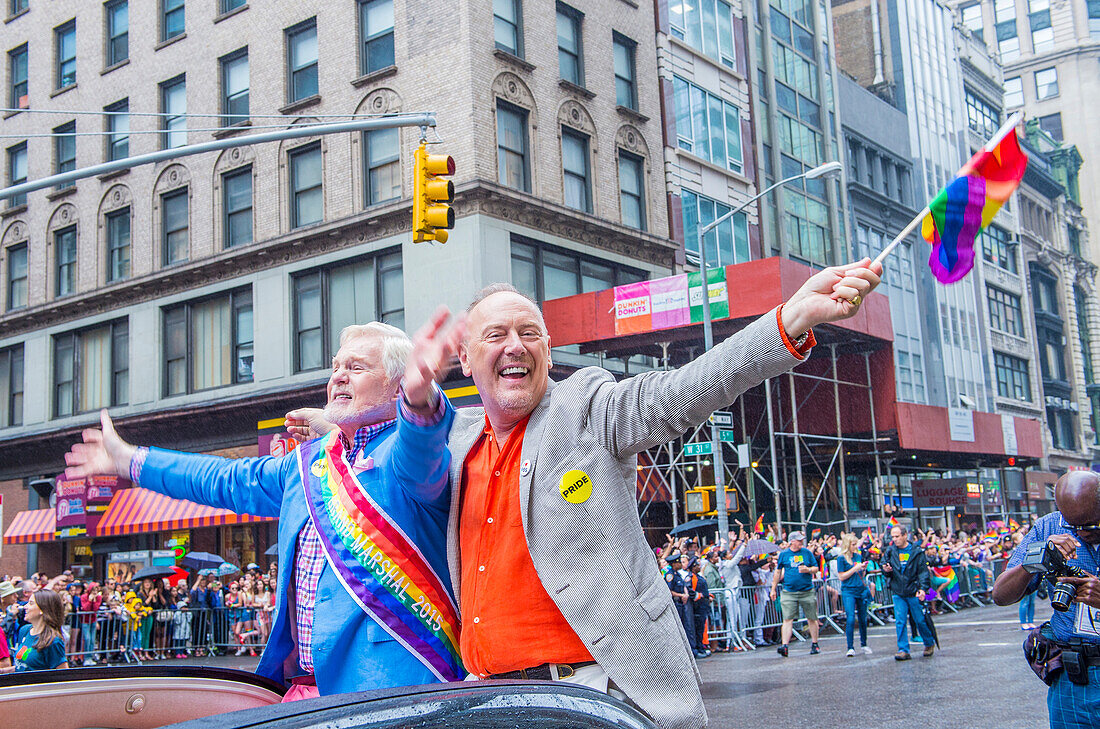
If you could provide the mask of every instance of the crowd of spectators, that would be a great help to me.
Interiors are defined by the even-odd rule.
[[[700,623],[717,623],[719,602],[724,603],[726,619],[757,647],[779,644],[781,637],[775,620],[781,614],[777,598],[769,594],[779,555],[789,547],[788,534],[777,525],[767,525],[763,532],[754,534],[738,523],[738,528],[722,541],[668,536],[665,546],[656,550],[659,566],[673,590],[673,598],[681,612],[690,645],[698,658],[708,656],[714,647],[707,645],[706,632]],[[883,621],[892,620],[887,588],[890,575],[883,572],[883,554],[892,542],[890,533],[879,535],[868,529],[861,533],[824,534],[815,529],[803,548],[810,551],[819,570],[813,579],[814,589],[824,586],[827,614],[844,620],[850,657],[855,651],[854,636],[858,627],[863,652],[870,652],[866,639],[866,613],[874,610]],[[945,604],[959,601],[959,574],[963,572],[973,593],[986,594],[992,589],[998,563],[1004,563],[1029,529],[1010,520],[1007,526],[999,521],[988,521],[984,530],[953,531],[915,529],[906,533],[909,544],[921,547],[928,565],[930,588],[924,596],[933,615],[945,610]],[[1020,605],[1021,628],[1034,627],[1034,595],[1029,608],[1027,599]],[[754,538],[772,543],[766,554],[750,556],[754,550],[745,549]],[[725,641],[720,650],[743,650],[736,641]],[[691,611],[680,608],[690,603]]]
[[[14,655],[36,614],[49,612],[33,608],[46,593],[57,597],[59,624],[56,636],[61,656],[73,665],[87,666],[136,660],[144,661],[228,653],[256,655],[266,642],[271,627],[276,593],[276,566],[273,562],[266,573],[253,563],[232,580],[199,573],[190,579],[161,577],[122,582],[109,577],[102,582],[76,580],[69,571],[53,577],[36,572],[29,578],[6,575],[0,586],[0,671],[5,670],[4,655]],[[52,596],[44,601],[54,604]]]

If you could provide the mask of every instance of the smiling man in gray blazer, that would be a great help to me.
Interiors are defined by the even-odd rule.
[[[618,382],[603,368],[585,368],[557,383],[550,379],[550,340],[539,307],[505,283],[485,289],[467,309],[467,338],[459,353],[463,372],[472,377],[485,407],[459,409],[450,435],[452,496],[448,535],[448,563],[462,615],[461,655],[468,671],[480,677],[518,677],[568,680],[621,692],[667,729],[688,729],[707,725],[697,669],[652,551],[644,539],[636,507],[636,453],[675,438],[762,381],[793,368],[814,344],[812,326],[853,316],[863,298],[878,284],[881,267],[865,261],[816,273],[786,302],[679,370],[646,373]]]

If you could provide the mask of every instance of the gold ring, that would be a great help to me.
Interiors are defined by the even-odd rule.
[[[854,306],[859,306],[862,300],[861,295],[857,294],[854,298],[849,301]]]

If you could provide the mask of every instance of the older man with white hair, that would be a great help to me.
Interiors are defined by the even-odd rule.
[[[279,565],[277,607],[268,643],[256,672],[291,686],[287,699],[452,680],[463,675],[458,657],[458,625],[445,548],[450,494],[446,440],[455,413],[430,377],[438,363],[454,355],[464,331],[461,323],[445,332],[446,310],[438,312],[412,341],[399,329],[376,322],[344,328],[328,384],[325,416],[338,428],[282,457],[230,459],[132,446],[117,435],[106,411],[101,412],[102,431],[89,429],[66,457],[69,477],[109,474],[128,477],[137,485],[172,496],[243,513],[279,517]]]

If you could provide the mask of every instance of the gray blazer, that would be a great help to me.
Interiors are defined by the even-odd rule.
[[[654,554],[642,535],[636,503],[636,453],[677,437],[764,380],[791,369],[799,360],[783,343],[774,309],[690,364],[670,372],[649,372],[618,382],[603,368],[585,368],[550,386],[528,421],[524,435],[521,460],[532,465],[520,479],[520,499],[523,527],[534,565],[546,590],[606,674],[632,700],[666,729],[693,729],[707,725],[698,671],[666,584],[658,572]],[[450,436],[452,485],[460,482],[463,462],[485,425],[483,408],[459,409]],[[453,488],[448,533],[448,561],[456,598],[460,599],[460,561],[458,531],[461,488]],[[568,502],[561,493],[562,476],[570,470],[583,470],[592,480],[591,496],[581,503]]]

